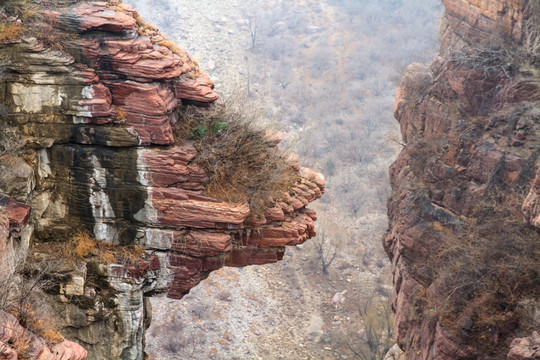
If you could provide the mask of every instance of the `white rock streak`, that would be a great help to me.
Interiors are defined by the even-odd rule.
[[[106,176],[106,170],[102,168],[100,163],[96,156],[92,155],[93,172],[90,178],[90,194],[89,199],[95,223],[94,228],[94,235],[99,240],[115,244],[118,244],[118,233],[112,224],[107,223],[107,219],[115,219],[115,214],[110,203],[109,198],[105,191],[107,185]]]
[[[142,185],[146,187],[147,197],[145,202],[145,206],[138,212],[134,216],[135,219],[141,222],[150,222],[157,223],[157,212],[153,205],[151,182],[144,156],[146,149],[139,149],[137,152],[137,181]]]

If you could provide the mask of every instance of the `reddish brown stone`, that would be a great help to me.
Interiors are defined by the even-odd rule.
[[[4,195],[0,195],[0,210],[8,219],[10,228],[21,228],[28,221],[31,211],[31,207],[28,205],[20,203]]]
[[[0,310],[0,359],[10,359],[17,360],[18,349],[23,348],[25,356],[33,359],[46,360],[85,360],[88,352],[78,344],[68,341],[62,342],[56,345],[51,349],[45,340],[38,337],[29,331],[23,328],[15,318],[15,317]]]
[[[523,35],[522,22],[524,9],[526,2],[522,0],[502,0],[490,1],[468,0],[442,0],[445,6],[448,14],[457,18],[466,23],[463,27],[467,26],[473,29],[478,33],[497,34],[517,40],[521,40]]]
[[[85,3],[83,2],[73,9],[73,13],[72,14],[78,23],[80,31],[99,30],[111,32],[120,32],[128,30],[134,30],[138,27],[136,21],[131,13],[127,12],[131,7],[121,4],[115,8],[107,5],[106,3],[99,3],[95,2],[91,3]]]
[[[206,75],[202,74],[195,79],[192,79],[185,76],[174,82],[173,81],[172,87],[176,98],[195,101],[205,103],[213,102],[218,99],[218,95],[213,91],[214,85],[212,81]]]
[[[114,115],[114,112],[111,108],[111,95],[109,89],[101,83],[95,83],[88,86],[84,92],[85,98],[79,101],[79,105],[87,111],[91,113],[92,117],[109,117]],[[110,119],[103,119],[103,123],[110,122]]]
[[[111,82],[106,85],[111,89],[113,100],[113,104],[118,106],[125,111],[152,116],[162,116],[170,113],[178,107],[178,101],[174,97],[167,84],[155,82],[151,83],[143,83],[132,81],[125,81],[121,82]]]
[[[231,238],[230,234],[214,233],[203,231],[191,231],[186,235],[179,238],[172,244],[171,249],[186,254],[197,257],[212,257],[217,255],[222,252],[226,252],[230,251],[232,247]]]
[[[532,336],[524,338],[517,338],[512,341],[510,348],[511,348],[507,358],[507,360],[535,360],[540,359],[540,337],[538,332],[534,331]]]
[[[240,227],[249,214],[249,207],[245,204],[231,204],[219,202],[214,202],[194,200],[175,200],[174,197],[181,193],[177,190],[173,189],[163,189],[160,191],[153,191],[153,205],[157,212],[157,220],[159,224],[174,226],[189,226],[197,228],[219,228],[221,223],[232,227]]]
[[[250,265],[262,265],[276,262],[282,259],[284,254],[284,249],[265,249],[257,247],[240,247],[238,248],[233,248],[231,251],[228,259],[226,259],[225,265],[233,267],[242,267]]]

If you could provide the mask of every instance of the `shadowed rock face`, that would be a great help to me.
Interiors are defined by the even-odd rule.
[[[444,0],[446,11],[441,28],[441,50],[430,67],[416,64],[409,67],[396,94],[395,112],[406,145],[390,169],[393,192],[388,204],[389,228],[384,240],[384,246],[392,262],[394,289],[392,304],[395,315],[394,326],[397,343],[405,351],[407,359],[491,359],[490,355],[481,351],[488,344],[509,343],[517,324],[505,324],[484,338],[481,344],[470,340],[463,331],[460,335],[451,334],[438,317],[430,315],[425,299],[438,291],[438,279],[423,266],[436,251],[446,237],[458,235],[474,208],[495,184],[501,188],[518,187],[528,193],[522,205],[523,221],[538,232],[539,206],[540,92],[538,30],[538,2],[507,1]],[[533,338],[516,339],[512,344],[511,358],[530,359],[535,357],[516,355],[533,353],[529,346]]]
[[[218,99],[210,79],[202,73],[190,56],[141,19],[133,8],[124,4],[110,6],[105,2],[79,2],[44,12],[49,22],[64,30],[69,54],[51,50],[31,37],[0,46],[0,54],[9,54],[8,76],[0,92],[0,99],[12,108],[7,121],[25,140],[24,160],[17,167],[27,169],[24,179],[27,191],[10,192],[7,184],[0,184],[0,189],[32,207],[32,215],[26,228],[35,242],[62,241],[84,228],[99,240],[120,245],[138,244],[151,254],[140,266],[81,264],[71,280],[49,299],[64,317],[65,335],[82,343],[89,351],[89,358],[141,359],[145,319],[150,318],[144,296],[162,293],[178,300],[211,272],[223,266],[243,266],[276,262],[284,256],[284,246],[300,244],[315,235],[314,224],[317,216],[305,206],[323,195],[325,182],[322,174],[294,165],[299,177],[298,183],[260,217],[251,216],[248,205],[222,202],[204,195],[206,175],[194,162],[198,152],[189,140],[176,141],[173,133],[178,121],[176,111],[181,104],[209,105]]]

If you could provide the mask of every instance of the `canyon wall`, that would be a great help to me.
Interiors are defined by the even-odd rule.
[[[35,267],[58,260],[61,252],[55,253],[55,243],[62,242],[69,247],[72,237],[85,233],[98,240],[116,246],[138,246],[145,250],[145,257],[134,264],[117,258],[109,265],[91,255],[73,264],[44,270],[57,284],[42,295],[58,315],[63,337],[80,343],[87,351],[89,359],[143,359],[144,331],[152,316],[147,297],[162,294],[178,300],[214,270],[226,266],[260,265],[282,260],[285,246],[299,244],[314,236],[315,213],[305,207],[323,194],[325,181],[322,175],[302,167],[291,157],[289,162],[296,174],[296,183],[265,207],[262,213],[252,214],[247,203],[229,203],[214,198],[205,192],[208,176],[196,162],[198,152],[193,141],[174,134],[180,123],[178,110],[187,105],[198,106],[202,112],[218,100],[210,79],[201,73],[196,62],[151,25],[144,22],[133,8],[120,2],[62,2],[56,7],[43,7],[44,31],[61,31],[61,37],[48,42],[38,37],[23,36],[3,42],[0,53],[6,61],[6,76],[0,89],[0,101],[9,109],[3,118],[4,131],[19,139],[22,149],[0,156],[1,172],[2,209],[9,215],[10,206],[24,210],[2,239],[5,243],[0,252],[3,260],[16,252],[28,253]],[[1,336],[0,358],[9,358],[10,342]],[[268,133],[268,146],[276,149],[281,137]],[[58,358],[82,358],[83,348],[76,355]]]
[[[531,280],[518,299],[510,299],[512,290],[496,288],[500,282],[483,282],[487,278],[495,278],[505,258],[517,254],[517,243],[524,243],[524,258],[538,264],[539,227],[540,81],[540,5],[537,1],[515,0],[443,0],[446,10],[440,29],[441,49],[430,66],[416,64],[409,66],[396,95],[395,115],[401,126],[403,149],[390,170],[393,193],[388,203],[389,227],[383,244],[392,262],[394,290],[392,305],[395,315],[394,326],[396,340],[408,359],[502,359],[527,359],[538,359],[538,318],[528,319],[515,315],[529,306],[529,313],[535,313],[530,298],[539,295],[538,269],[516,274],[515,286],[526,279]],[[493,294],[492,303],[482,302],[482,292],[469,279],[459,278],[473,268],[478,271],[474,281],[492,285],[485,291]],[[474,244],[484,244],[483,253],[499,254],[487,260],[475,255]],[[469,265],[458,264],[455,259],[470,259]],[[448,311],[449,301],[454,301],[454,311]],[[495,250],[504,241],[508,247]],[[455,300],[455,294],[464,294],[462,299]],[[513,267],[519,260],[508,263]],[[459,304],[466,299],[470,304]]]

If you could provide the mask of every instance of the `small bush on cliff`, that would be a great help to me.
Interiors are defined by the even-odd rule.
[[[229,103],[227,107],[216,105],[209,109],[200,110],[199,108],[188,106],[180,110],[180,125],[177,130],[177,137],[194,140],[195,146],[199,153],[194,162],[206,172],[208,179],[206,194],[223,201],[234,202],[248,202],[252,212],[260,214],[265,206],[274,199],[279,199],[283,197],[283,193],[290,190],[298,178],[296,171],[287,159],[286,154],[275,146],[268,130],[256,125],[260,120],[261,115],[258,111],[250,109],[246,106]]]
[[[28,267],[25,261],[24,253],[20,252],[10,252],[2,258],[2,266],[0,266],[0,310],[15,316],[20,325],[29,331],[42,338],[48,343],[52,345],[56,344],[64,340],[58,331],[60,326],[49,316],[51,310],[41,301],[42,295],[42,291],[46,290],[54,284],[47,278],[46,273],[56,266],[57,263],[39,264],[40,271],[29,271]],[[25,359],[27,349],[30,344],[16,342],[10,345],[15,348],[21,358]]]
[[[67,241],[40,243],[34,245],[34,254],[54,255],[54,259],[60,257],[65,266],[83,261],[96,260],[101,263],[107,264],[116,263],[128,265],[137,265],[147,255],[141,247],[132,245],[124,246],[109,244],[92,237],[87,231],[80,231]]]
[[[53,10],[59,6],[55,0],[43,1],[21,0],[4,0],[0,6],[0,43],[17,41],[23,36],[34,37],[46,47],[50,49],[66,53],[73,47],[73,43],[77,38],[78,35],[72,31],[60,30],[59,18],[45,10]]]
[[[109,264],[117,262],[131,265],[136,264],[146,255],[143,249],[137,246],[119,246],[110,244],[97,240],[84,231],[80,231],[71,238],[68,246],[61,242],[61,251],[65,258],[77,261],[83,260],[86,258],[97,257],[100,262],[107,264]]]
[[[13,22],[6,22],[4,23],[0,23],[0,43],[5,42],[10,42],[16,40],[23,34],[25,29],[21,26],[23,25]]]

